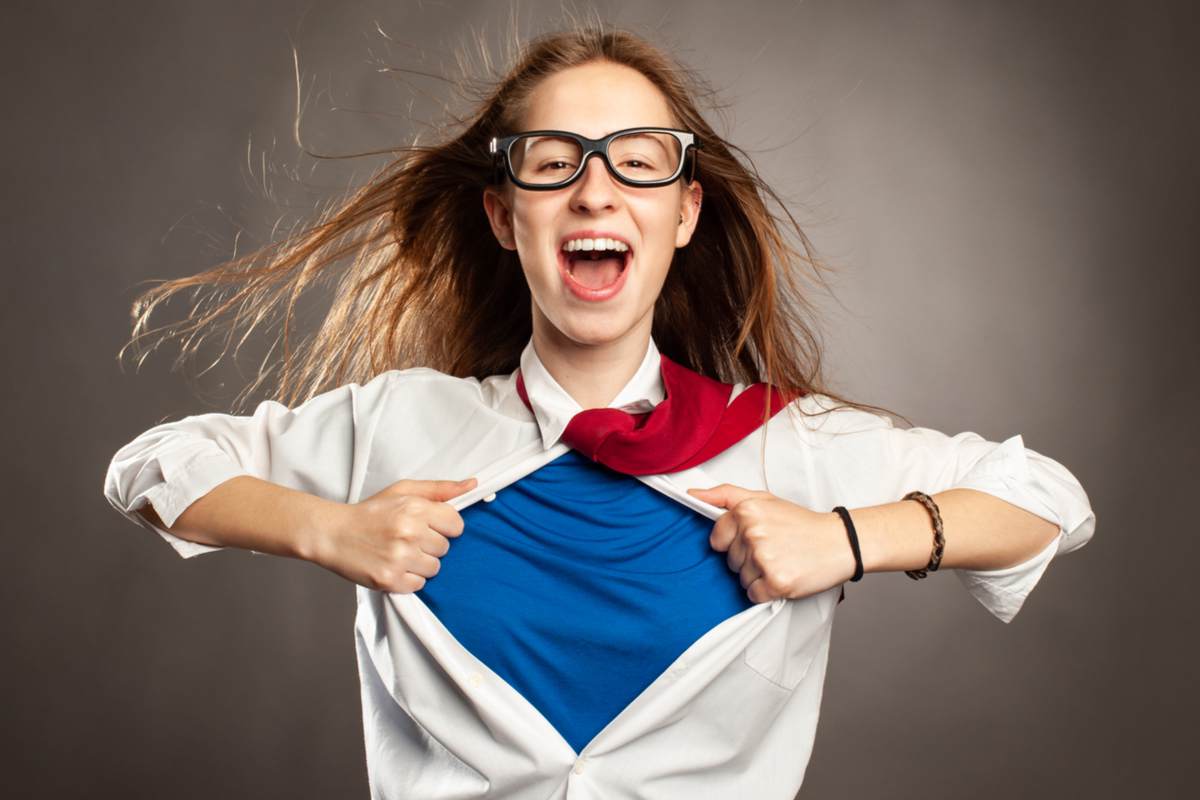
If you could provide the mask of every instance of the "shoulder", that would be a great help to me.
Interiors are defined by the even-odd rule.
[[[842,403],[823,393],[810,393],[793,400],[784,412],[801,436],[813,442],[826,441],[838,436],[861,435],[891,430],[895,428],[892,418],[884,414]]]
[[[772,417],[767,426],[768,430],[815,447],[862,442],[892,435],[897,429],[890,416],[844,403],[824,393],[811,392],[794,399]],[[730,402],[748,388],[749,384],[738,382],[733,384],[734,389]]]
[[[411,413],[419,413],[423,411],[467,413],[476,410],[487,409],[504,412],[515,401],[521,411],[525,409],[515,389],[515,373],[494,375],[481,379],[473,376],[459,377],[426,367],[411,367],[381,373],[362,387],[361,394],[364,404],[391,412],[404,409]]]
[[[411,368],[389,370],[379,374],[361,386],[355,388],[360,396],[396,402],[421,398],[478,398],[480,394],[480,381],[475,378],[460,378],[429,367],[409,367]]]

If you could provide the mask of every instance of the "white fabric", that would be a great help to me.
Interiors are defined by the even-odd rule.
[[[356,644],[360,674],[369,779],[373,798],[728,798],[793,798],[802,781],[814,741],[838,587],[809,597],[756,604],[705,633],[577,754],[530,703],[460,644],[415,594],[384,594],[357,586]],[[424,367],[388,372],[366,383],[329,391],[292,410],[263,402],[251,417],[203,414],[152,428],[116,453],[106,477],[106,497],[127,518],[152,528],[135,510],[149,503],[168,527],[191,503],[223,481],[245,473],[339,501],[356,502],[400,479],[480,479],[477,487],[449,502],[457,510],[493,495],[567,451],[558,437],[579,406],[542,366],[530,341],[520,361],[534,412],[532,416],[516,392],[515,374],[461,380]],[[764,491],[820,511],[892,503],[914,488],[931,494],[960,486],[987,492],[1057,524],[1061,532],[1041,553],[1014,567],[989,571],[953,570],[973,596],[1001,621],[1010,622],[1055,555],[1078,549],[1092,537],[1096,519],[1083,488],[1064,466],[1025,447],[1019,434],[996,444],[968,431],[952,437],[927,428],[897,429],[886,417],[843,407],[815,417],[792,417],[792,408],[699,468],[637,479],[714,520],[725,511],[688,495],[685,489],[728,483]],[[665,397],[653,340],[639,369],[609,406],[648,409]],[[184,558],[215,550],[154,527]],[[808,395],[793,404],[810,413],[834,408],[825,395]]]

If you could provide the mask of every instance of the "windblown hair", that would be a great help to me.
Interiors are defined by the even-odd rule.
[[[823,384],[820,339],[810,320],[815,317],[801,280],[806,275],[823,284],[825,267],[791,212],[759,175],[744,152],[717,134],[700,112],[695,98],[715,96],[702,79],[639,35],[591,23],[531,39],[520,48],[506,74],[470,92],[478,101],[469,117],[453,117],[439,143],[398,147],[393,161],[310,224],[262,248],[192,276],[165,281],[142,294],[135,303],[133,340],[180,341],[180,360],[190,356],[215,331],[225,331],[223,354],[261,327],[278,329],[270,362],[246,390],[266,388],[290,405],[347,382],[363,382],[383,371],[423,365],[457,377],[483,377],[513,371],[532,332],[531,296],[516,254],[497,244],[480,199],[493,168],[487,148],[491,137],[516,131],[533,89],[547,76],[589,62],[606,61],[636,69],[660,89],[680,126],[695,132],[702,143],[695,176],[704,187],[704,208],[690,244],[677,251],[654,310],[652,334],[661,351],[674,360],[719,381],[767,382],[788,394],[821,393],[846,406],[883,411],[839,396]],[[331,304],[313,333],[297,337],[296,310],[301,293],[318,285],[332,288]],[[188,289],[200,298],[186,319],[154,329],[149,320],[161,303]],[[783,234],[794,233],[797,248]]]

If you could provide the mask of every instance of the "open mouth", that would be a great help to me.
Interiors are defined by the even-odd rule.
[[[583,299],[594,300],[606,299],[619,292],[630,266],[634,250],[625,239],[611,235],[590,235],[582,232],[564,241],[559,252],[563,280],[572,292]]]
[[[564,265],[570,277],[584,288],[592,290],[601,290],[617,284],[628,265],[633,253],[629,250],[593,250],[587,251],[563,252]]]

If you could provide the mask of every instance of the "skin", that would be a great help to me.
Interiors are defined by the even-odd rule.
[[[688,245],[698,220],[703,190],[698,182],[653,188],[631,188],[612,178],[599,158],[592,157],[577,182],[558,191],[525,191],[510,184],[484,190],[484,207],[499,244],[517,252],[532,295],[533,345],[551,375],[585,408],[606,407],[639,367],[650,337],[654,305],[669,270],[674,249]],[[754,602],[807,596],[846,582],[856,569],[843,521],[833,512],[816,512],[762,491],[724,484],[688,492],[728,511],[716,521],[710,539]],[[620,129],[638,126],[679,127],[663,94],[643,74],[622,65],[598,62],[562,71],[542,82],[534,92],[520,130],[564,129],[596,139]],[[971,534],[946,545],[942,568],[1008,566],[1035,554],[1059,531],[1056,525],[983,492],[956,490],[935,495],[948,530],[954,521],[971,530]],[[558,271],[557,254],[563,234],[589,228],[617,231],[629,239],[635,251],[627,284],[615,298],[598,304],[578,299],[565,288]],[[931,548],[930,522],[923,507],[910,501],[854,510],[865,572],[916,569],[927,564]]]
[[[700,182],[651,188],[628,187],[612,178],[599,158],[593,157],[577,182],[557,191],[525,191],[509,185],[485,190],[482,201],[498,242],[517,253],[531,292],[534,349],[551,374],[584,408],[606,407],[641,365],[651,334],[653,311],[676,249],[688,245],[698,221],[702,197]],[[401,481],[356,504],[340,504],[245,475],[225,482],[191,505],[175,522],[170,531],[203,544],[239,547],[309,560],[368,588],[401,593],[417,591],[437,572],[453,538],[463,534],[464,520],[446,501],[474,487],[477,481]],[[730,484],[687,491],[727,511],[714,522],[709,544],[726,558],[753,602],[808,596],[848,581],[856,568],[844,526],[836,513],[814,511],[770,494]],[[609,63],[593,63],[562,71],[541,82],[531,97],[522,129],[566,129],[597,139],[617,129],[641,126],[680,127],[660,90],[636,70]],[[1059,532],[1057,525],[983,492],[958,489],[934,495],[948,535],[941,568],[994,569],[1016,564],[1036,554]],[[927,565],[932,543],[930,519],[918,502],[900,502],[852,510],[866,572],[916,569]],[[602,302],[586,302],[569,293],[558,274],[557,253],[563,235],[588,228],[619,232],[635,249],[626,285],[616,297]],[[161,527],[151,509],[142,514]]]
[[[697,180],[686,187],[681,180],[665,187],[629,187],[611,176],[599,157],[590,158],[583,175],[574,184],[556,191],[526,191],[506,181],[501,188],[487,187],[482,200],[496,238],[503,247],[517,252],[532,296],[533,345],[540,359],[565,389],[585,408],[606,407],[639,367],[649,342],[654,305],[666,278],[675,250],[688,244],[699,218],[703,189]],[[673,116],[663,94],[641,73],[623,65],[599,62],[564,70],[544,80],[533,92],[520,130],[562,129],[596,139],[620,129],[639,126],[682,127]],[[624,236],[634,248],[627,281],[618,296],[602,302],[583,301],[570,293],[558,273],[558,252],[563,235],[585,229],[613,231]]]

